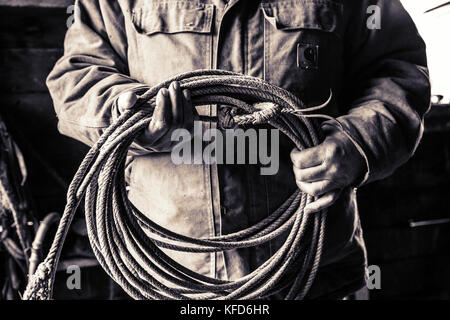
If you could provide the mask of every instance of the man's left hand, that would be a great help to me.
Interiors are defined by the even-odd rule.
[[[363,157],[347,136],[341,132],[336,132],[328,136],[321,145],[300,151],[296,148],[292,150],[291,155],[297,186],[304,192],[317,198],[316,200],[305,207],[305,212],[311,213],[320,211],[325,209],[332,205],[339,197],[342,190],[347,187],[358,183],[364,175],[366,170],[366,164]]]

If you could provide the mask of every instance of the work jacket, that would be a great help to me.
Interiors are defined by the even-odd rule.
[[[332,94],[332,102],[319,112],[339,119],[342,129],[331,121],[321,122],[322,131],[329,135],[345,130],[366,163],[365,175],[354,185],[344,190],[339,200],[329,209],[323,255],[318,273],[307,298],[338,298],[365,286],[366,255],[356,201],[356,188],[389,175],[412,156],[422,135],[424,114],[429,107],[430,89],[426,66],[425,47],[411,19],[398,0],[267,0],[263,1],[213,0],[180,1],[176,0],[80,0],[76,2],[75,21],[66,34],[64,55],[57,63],[47,80],[58,118],[60,132],[90,145],[94,144],[103,132],[118,116],[116,101],[119,95],[130,90],[140,92],[178,74],[199,69],[223,69],[258,77],[292,92],[308,106],[320,104]],[[174,164],[169,153],[155,153],[135,143],[130,150],[129,198],[136,207],[157,223],[173,231],[193,237],[202,238],[238,231],[268,216],[296,190],[289,153],[294,146],[283,137],[280,141],[280,165],[277,175],[262,175],[255,165]],[[172,258],[199,273],[224,279],[236,279],[248,273],[269,258],[284,239],[276,239],[255,248],[212,253],[183,253],[165,250]],[[199,114],[214,115],[217,105],[198,108]],[[215,125],[203,122],[204,129]]]

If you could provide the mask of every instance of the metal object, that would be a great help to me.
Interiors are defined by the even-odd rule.
[[[438,219],[419,221],[409,221],[409,227],[412,228],[422,227],[425,226],[438,225],[450,223],[450,218],[444,218],[442,219]]]

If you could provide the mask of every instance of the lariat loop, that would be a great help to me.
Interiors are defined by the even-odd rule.
[[[57,266],[65,239],[78,206],[84,201],[87,230],[93,252],[105,272],[134,299],[206,299],[225,300],[266,298],[282,291],[285,299],[303,299],[311,287],[320,264],[325,237],[326,211],[311,214],[305,213],[304,208],[315,199],[297,189],[271,214],[253,225],[232,233],[204,238],[196,238],[176,233],[158,224],[136,208],[128,198],[124,173],[125,158],[134,138],[147,128],[153,116],[153,109],[157,92],[174,81],[180,81],[182,88],[191,90],[193,106],[217,104],[227,106],[219,115],[224,126],[268,123],[286,135],[300,150],[317,146],[320,142],[318,127],[308,118],[318,116],[304,113],[323,107],[305,108],[304,103],[292,93],[257,78],[221,70],[198,70],[176,76],[142,93],[135,108],[124,113],[107,128],[85,157],[71,183],[67,195],[67,203],[48,256],[29,280],[24,299],[51,299]],[[224,280],[198,273],[179,263],[165,253],[165,249],[193,253],[212,253],[258,246],[280,237],[285,240],[279,249],[256,269],[238,279]]]

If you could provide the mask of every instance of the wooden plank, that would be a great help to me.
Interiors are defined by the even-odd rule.
[[[450,205],[450,201],[449,197],[445,196],[445,190],[450,189],[450,181],[447,184],[429,188],[421,188],[419,187],[415,190],[404,191],[398,190],[375,190],[368,188],[365,191],[358,194],[358,205],[362,223],[364,229],[396,228],[407,227],[410,220],[417,221],[445,218],[450,218],[450,213],[448,209]]]
[[[67,20],[70,16],[65,9],[59,8],[31,8],[3,7],[0,11],[0,48],[62,48],[65,34],[67,30]]]
[[[374,262],[385,262],[424,256],[449,254],[450,250],[450,224],[439,225],[417,228],[406,228],[402,229],[394,228],[389,229],[367,230],[363,231],[369,259]]]
[[[422,298],[429,299],[450,299],[450,293],[448,289],[450,287],[450,268],[447,267],[450,265],[450,255],[438,255],[420,258],[416,258],[405,260],[379,264],[381,272],[381,290],[370,290],[370,299],[375,300],[384,299],[382,300],[397,299],[418,299]]]
[[[364,229],[397,227],[406,226],[409,220],[424,220],[450,217],[450,199],[444,192],[450,188],[450,131],[441,133],[426,133],[414,157],[406,164],[397,170],[391,177],[360,188],[358,192],[359,209]]]
[[[0,82],[2,85],[0,88],[0,93],[14,93],[47,92],[47,88],[45,84],[45,79],[52,69],[58,58],[62,56],[64,50],[56,48],[54,49],[0,49],[0,65],[2,65],[2,71],[0,74]]]
[[[450,180],[450,132],[429,132],[424,134],[423,138],[413,157],[404,165],[397,169],[397,171],[390,177],[381,181],[371,184],[371,190],[381,189],[404,190],[414,190],[418,187],[432,187]]]

